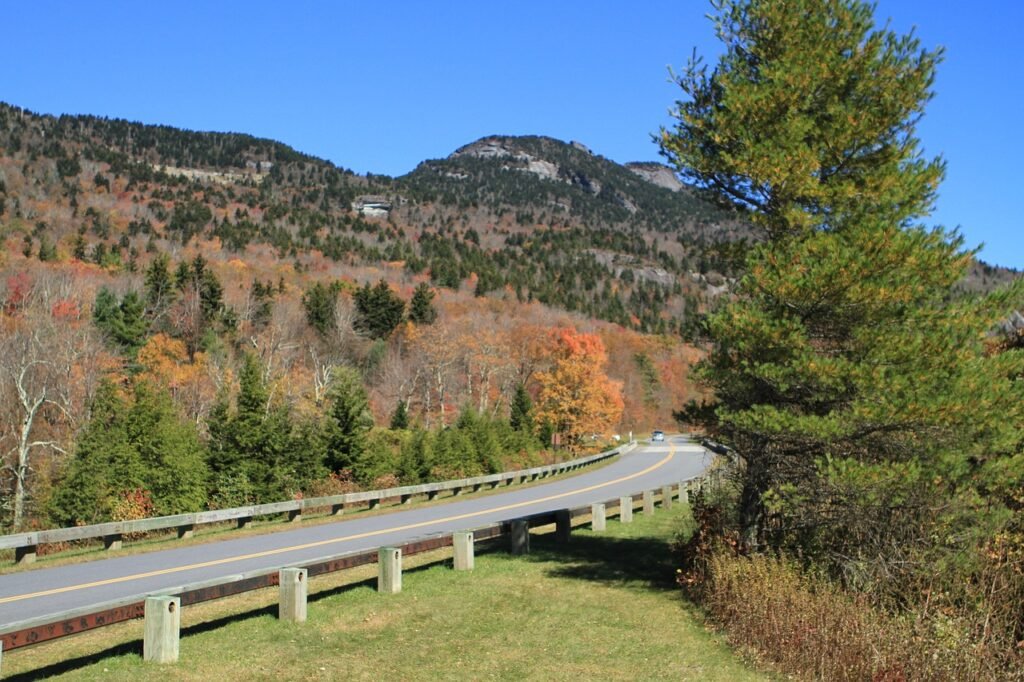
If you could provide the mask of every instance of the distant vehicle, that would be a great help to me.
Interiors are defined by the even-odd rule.
[[[654,442],[663,442],[665,439],[665,435],[661,430],[656,430],[652,432],[652,436],[651,441]]]

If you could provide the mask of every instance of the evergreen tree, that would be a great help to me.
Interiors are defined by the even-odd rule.
[[[424,429],[416,429],[413,433],[411,438],[405,442],[402,449],[399,464],[398,474],[403,484],[411,485],[430,480],[433,465],[432,444],[433,438],[432,433]]]
[[[330,392],[330,397],[332,402],[329,414],[329,425],[327,443],[327,463],[332,472],[352,468],[364,452],[366,445],[366,436],[373,424],[366,392],[358,372],[351,368],[343,367],[338,369]]]
[[[307,321],[320,335],[325,336],[335,329],[337,325],[335,311],[340,284],[336,282],[327,285],[318,281],[313,284],[303,293],[302,302],[305,309]]]
[[[426,283],[422,282],[415,289],[409,305],[409,320],[417,324],[431,324],[437,319],[437,312],[432,303],[435,294]]]
[[[390,422],[390,428],[394,430],[401,430],[409,428],[409,417],[406,402],[400,399],[392,415]]]
[[[170,273],[170,260],[167,255],[161,253],[156,256],[145,271],[144,280],[145,302],[148,314],[152,318],[160,316],[175,298],[174,281]]]
[[[292,448],[293,443],[291,415],[285,406],[270,404],[268,391],[262,376],[262,365],[254,355],[246,353],[239,374],[239,389],[234,414],[229,410],[225,396],[221,396],[208,419],[210,435],[210,466],[213,476],[215,496],[224,501],[237,498],[243,492],[262,502],[277,501],[294,491],[299,481],[304,479],[297,460],[305,457],[305,453],[296,453]]]
[[[199,511],[206,507],[207,499],[207,469],[205,451],[199,439],[195,424],[184,420],[178,412],[169,394],[144,382],[138,382],[135,387],[133,404],[126,417],[126,430],[144,468],[145,489],[151,492],[155,515],[167,515]]]
[[[524,384],[518,384],[510,407],[510,424],[514,430],[532,433],[534,429],[533,408],[532,400]]]
[[[145,318],[145,305],[138,293],[131,291],[124,295],[119,305],[119,319],[114,333],[115,339],[129,357],[134,358],[139,349],[144,345],[148,328],[148,324]]]
[[[111,505],[116,495],[125,490],[143,487],[144,466],[130,440],[125,421],[127,407],[116,386],[105,379],[99,385],[90,407],[90,417],[76,444],[75,453],[63,478],[57,485],[50,503],[50,512],[55,522],[61,526],[98,523],[111,520]]]
[[[676,132],[662,134],[663,152],[723,200],[747,209],[770,238],[752,250],[737,298],[709,316],[707,326],[713,345],[698,374],[717,396],[709,426],[743,458],[740,522],[748,545],[796,546],[807,556],[824,558],[840,573],[899,590],[899,578],[915,566],[905,552],[938,551],[939,525],[943,514],[957,515],[945,496],[970,483],[976,465],[1005,449],[1021,419],[1021,400],[1009,377],[1018,375],[1022,357],[991,359],[984,340],[996,321],[1021,302],[1020,287],[981,299],[952,299],[952,293],[971,258],[956,235],[912,225],[929,210],[944,164],[921,159],[913,128],[928,98],[939,53],[920,50],[918,40],[873,29],[871,6],[856,0],[806,2],[798,13],[790,4],[753,0],[725,0],[715,21],[727,49],[713,71],[694,63],[678,82],[691,99],[678,105]],[[708,415],[691,406],[689,416]]]
[[[711,190],[724,203],[739,208],[774,237],[807,230],[838,227],[871,216],[882,224],[905,225],[928,212],[945,168],[941,159],[923,160],[914,128],[928,100],[941,50],[924,51],[916,38],[873,27],[873,5],[857,0],[808,0],[797,5],[761,0],[724,0],[712,20],[725,51],[713,70],[696,57],[675,80],[687,98],[677,103],[675,131],[662,130],[661,150],[684,176]]]
[[[374,339],[386,339],[402,320],[406,303],[394,292],[382,278],[372,289],[368,282],[363,288],[357,290],[354,297],[357,315],[354,324],[355,329]]]

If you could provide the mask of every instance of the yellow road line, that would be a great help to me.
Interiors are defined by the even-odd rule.
[[[324,540],[247,554],[124,576],[1,598],[0,604],[120,583],[151,577],[170,574],[295,551],[344,542],[471,518],[546,502],[618,484],[647,474],[665,465],[675,454],[674,444],[668,454],[658,462],[643,470],[611,481],[541,498],[453,516]]]

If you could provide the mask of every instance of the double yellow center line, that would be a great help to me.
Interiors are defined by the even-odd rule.
[[[668,454],[658,462],[638,472],[610,481],[550,496],[452,516],[323,540],[173,567],[45,590],[0,598],[0,604],[98,587],[226,564],[351,541],[462,520],[547,502],[615,485],[643,476],[667,464],[674,455],[676,446],[672,445]]]

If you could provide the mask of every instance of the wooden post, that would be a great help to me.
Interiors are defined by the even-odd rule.
[[[241,517],[237,519],[237,529],[243,529],[251,527],[253,521],[252,517]]]
[[[569,543],[571,536],[572,526],[571,515],[569,509],[563,509],[555,511],[556,527],[556,541],[559,543]]]
[[[592,530],[596,532],[604,532],[606,529],[606,508],[604,503],[596,503],[591,505],[591,517],[592,515],[591,526]]]
[[[411,504],[412,498],[412,494],[404,494],[400,496],[400,505],[407,505]]]
[[[461,531],[453,533],[454,565],[454,569],[458,571],[464,571],[473,570],[475,565],[474,548],[474,536],[472,531]]]
[[[307,618],[308,570],[299,568],[287,568],[279,570],[279,620],[294,622],[305,622]]]
[[[438,495],[438,491],[436,490],[430,490],[432,491],[428,491],[427,496],[428,501],[432,501],[435,500]]]
[[[331,515],[336,516],[340,516],[344,514],[345,506],[343,503],[338,503],[336,504],[332,504],[331,509]]]
[[[377,498],[368,500],[368,509],[373,510],[378,509],[381,503],[381,498]]]
[[[189,539],[194,537],[194,524],[188,524],[177,527],[177,535],[178,539]]]
[[[144,630],[143,657],[144,661],[163,664],[177,662],[179,655],[180,616],[180,597],[158,596],[146,598],[144,609]]]
[[[379,574],[378,579],[378,592],[384,594],[395,594],[401,592],[402,586],[402,572],[401,549],[393,547],[381,547],[378,551]]]
[[[654,495],[652,490],[643,491],[643,513],[647,516],[653,515],[655,511],[654,502]]]
[[[633,500],[631,496],[620,497],[619,512],[619,518],[621,523],[631,523],[633,519]]]
[[[514,555],[529,554],[529,527],[528,522],[524,519],[517,519],[510,522],[510,553]]]
[[[288,521],[293,523],[297,523],[302,521],[302,513],[301,509],[296,509],[288,512]]]
[[[29,546],[17,547],[15,549],[15,563],[24,565],[34,563],[37,557],[37,545],[27,545]]]
[[[665,510],[671,510],[673,503],[673,491],[671,486],[663,486],[661,493],[662,505]]]
[[[123,539],[122,534],[118,533],[103,536],[104,548],[107,551],[116,551],[122,549]]]
[[[679,483],[679,499],[681,503],[688,504],[689,502],[689,498],[688,485],[685,481]]]

